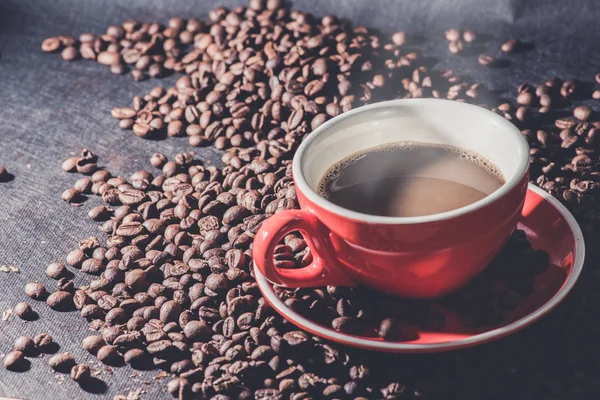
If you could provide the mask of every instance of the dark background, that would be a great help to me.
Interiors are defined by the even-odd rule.
[[[61,161],[86,146],[100,156],[101,164],[113,172],[127,176],[136,170],[149,167],[148,159],[156,150],[171,156],[189,148],[186,140],[145,141],[120,130],[109,114],[113,106],[129,106],[132,96],[144,94],[156,85],[170,86],[176,77],[135,83],[129,76],[113,76],[106,67],[87,61],[66,63],[57,55],[42,54],[39,46],[44,38],[61,34],[77,35],[86,31],[102,33],[107,26],[134,17],[139,20],[165,22],[172,16],[205,18],[209,9],[216,5],[234,6],[245,4],[243,0],[208,1],[204,0],[112,0],[108,1],[54,0],[1,0],[0,5],[0,163],[16,176],[11,182],[0,184],[0,263],[20,268],[20,273],[0,273],[0,313],[26,299],[22,289],[28,281],[39,280],[53,290],[55,284],[45,277],[44,270],[49,263],[59,261],[85,237],[101,234],[85,213],[100,200],[92,197],[83,207],[72,207],[60,200],[62,191],[73,184],[78,177],[63,173],[60,168]],[[593,0],[550,1],[541,0],[295,0],[292,7],[321,16],[333,13],[357,23],[391,32],[402,30],[425,39],[421,47],[427,55],[439,57],[441,65],[471,76],[492,88],[514,95],[518,84],[524,81],[537,84],[553,75],[590,81],[600,69],[600,2]],[[560,399],[593,398],[600,392],[600,373],[576,354],[599,351],[597,344],[580,341],[578,333],[567,330],[568,336],[554,338],[540,351],[548,353],[548,363],[524,366],[526,356],[510,349],[513,343],[531,339],[532,335],[520,334],[504,342],[512,369],[501,374],[485,363],[479,366],[480,380],[501,386],[501,380],[519,380],[524,375],[544,374],[552,378],[542,382],[539,389],[524,382],[521,390],[533,393],[531,399],[540,399],[548,387],[559,387]],[[0,369],[0,395],[39,400],[73,398],[109,398],[144,386],[149,392],[142,399],[165,398],[166,379],[148,386],[140,382],[151,381],[156,371],[145,372],[132,379],[130,367],[116,369],[111,377],[105,372],[98,376],[109,384],[104,393],[87,395],[68,378],[62,383],[46,364],[46,359],[32,359],[31,371],[19,374]],[[16,336],[48,332],[59,342],[62,351],[70,351],[77,360],[97,364],[78,344],[89,334],[87,323],[75,313],[58,314],[49,310],[45,304],[31,302],[42,318],[26,324],[14,316],[0,323],[0,354],[9,352]],[[491,36],[485,50],[490,54],[502,57],[508,64],[503,68],[485,68],[478,65],[475,57],[449,56],[442,33],[449,27],[469,28]],[[512,55],[501,55],[498,45],[513,36],[535,45],[529,51]],[[572,300],[546,319],[556,320],[580,311]],[[573,364],[566,367],[567,373],[554,373],[553,360],[563,364],[565,351],[575,351]],[[219,160],[218,151],[210,148],[197,151],[204,159]],[[559,333],[532,326],[536,334],[552,336]],[[463,351],[443,356],[445,361],[463,358]],[[486,352],[489,345],[466,352]],[[433,371],[440,358],[431,357]],[[87,282],[78,276],[76,284]],[[420,356],[421,363],[430,356]]]

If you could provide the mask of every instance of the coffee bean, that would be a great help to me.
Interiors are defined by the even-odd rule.
[[[13,350],[21,352],[26,356],[33,356],[37,355],[37,350],[34,342],[32,338],[25,336],[21,336],[16,339],[14,343]]]
[[[48,360],[48,365],[54,370],[58,372],[68,373],[71,369],[76,363],[72,356],[67,352],[63,353],[60,353],[53,356]]]
[[[183,378],[175,378],[168,383],[167,388],[168,393],[175,397],[179,399],[187,399],[191,394],[191,387],[187,379]]]
[[[533,103],[533,98],[534,100],[533,94],[529,92],[520,92],[517,98],[517,103],[524,105],[529,105]]]
[[[19,302],[14,306],[13,310],[15,314],[16,315],[23,320],[30,321],[36,318],[37,314],[36,314],[28,303],[24,302]]]
[[[574,117],[582,121],[587,121],[590,116],[592,112],[591,108],[587,106],[579,106],[574,109],[573,114]]]
[[[120,53],[108,51],[103,51],[105,52],[101,52],[97,55],[97,59],[98,63],[109,66],[114,65],[119,63],[121,58],[119,54]]]
[[[54,344],[53,338],[50,335],[46,334],[40,334],[34,337],[34,342],[38,350],[45,353],[51,350]]]
[[[27,362],[24,355],[21,351],[11,351],[4,357],[3,364],[5,369],[12,371],[23,371],[27,366]]]
[[[204,341],[209,339],[212,334],[212,332],[210,328],[205,322],[201,321],[190,321],[184,326],[183,331],[184,335],[190,340],[196,342]]]
[[[56,310],[65,311],[71,309],[73,305],[73,296],[71,293],[64,291],[58,291],[49,295],[46,302],[52,309]]]
[[[96,354],[100,348],[104,346],[105,345],[105,341],[99,336],[87,336],[82,342],[82,346],[84,349],[92,354]]]
[[[66,61],[72,61],[78,58],[79,54],[76,48],[72,46],[68,46],[62,50],[61,55],[62,59]]]
[[[66,190],[62,193],[61,198],[65,201],[69,203],[76,203],[80,201],[81,201],[81,195],[79,191],[73,188],[71,188]]]
[[[477,40],[477,36],[476,32],[469,30],[468,30],[463,33],[463,40],[468,43],[471,43],[476,41]]]
[[[165,323],[173,321],[176,321],[181,313],[182,309],[180,304],[174,300],[169,300],[163,304],[160,308],[160,320]]]
[[[482,54],[478,56],[478,60],[477,58],[479,64],[485,66],[493,66],[495,62],[495,59],[491,56],[486,54]]]
[[[446,39],[450,42],[454,42],[460,39],[461,35],[461,31],[453,28],[446,31],[445,34]]]
[[[162,168],[167,161],[168,161],[166,157],[162,154],[160,153],[156,153],[154,154],[153,154],[150,160],[151,165],[156,168]]]
[[[113,366],[119,364],[121,357],[118,352],[115,346],[108,345],[104,345],[99,349],[97,351],[97,356],[98,360],[104,364]]]
[[[45,300],[48,295],[48,292],[47,292],[45,287],[41,284],[36,282],[31,282],[25,285],[25,294],[34,300]]]
[[[41,45],[41,49],[45,52],[54,52],[58,50],[63,47],[62,46],[61,42],[58,38],[52,37],[44,40]]]
[[[74,381],[79,383],[83,383],[87,381],[91,378],[91,371],[89,366],[85,364],[78,364],[74,366],[73,366],[70,372],[70,376]]]
[[[50,277],[54,279],[59,279],[64,277],[67,275],[68,271],[64,265],[65,264],[59,263],[52,263],[50,264],[49,264],[46,270],[46,274]]]
[[[332,322],[332,327],[337,331],[348,333],[353,333],[357,330],[356,321],[351,317],[337,317]]]
[[[406,41],[406,36],[405,32],[401,31],[397,32],[392,35],[392,42],[397,46],[402,46]]]
[[[454,54],[458,54],[462,52],[464,47],[464,45],[462,41],[461,40],[458,40],[450,42],[448,46],[450,53]]]
[[[505,53],[514,53],[518,47],[519,43],[516,39],[510,39],[501,45],[501,51]]]

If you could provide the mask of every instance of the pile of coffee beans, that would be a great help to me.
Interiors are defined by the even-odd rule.
[[[593,97],[578,82],[553,79],[536,87],[525,84],[519,88],[517,104],[501,101],[480,85],[433,66],[412,44],[402,31],[387,38],[364,27],[353,27],[331,15],[320,18],[282,7],[279,0],[252,0],[247,7],[213,9],[206,22],[173,18],[166,25],[128,21],[100,35],[84,34],[77,39],[65,36],[47,39],[42,45],[44,51],[60,51],[64,60],[93,59],[120,74],[131,66],[134,79],[162,76],[170,70],[183,73],[173,88],[155,88],[146,95],[134,97],[132,107],[116,107],[111,111],[122,129],[131,129],[138,137],[187,136],[191,146],[213,145],[223,151],[223,168],[204,164],[186,152],[171,158],[156,153],[149,161],[156,171],[141,170],[126,179],[97,168],[97,158],[87,151],[63,164],[63,170],[92,175],[77,182],[62,198],[71,203],[83,194],[101,195],[104,204],[91,209],[88,214],[107,236],[86,238],[60,263],[49,266],[46,273],[58,282],[52,295],[40,283],[29,283],[25,289],[28,296],[58,310],[76,309],[97,333],[83,340],[83,347],[107,365],[155,366],[174,374],[167,391],[177,397],[264,399],[355,398],[414,398],[425,392],[442,395],[451,381],[435,373],[435,383],[416,382],[410,368],[398,367],[373,354],[363,355],[298,330],[274,313],[262,297],[252,276],[252,241],[262,221],[279,211],[298,207],[291,171],[291,158],[301,139],[328,119],[366,103],[393,98],[432,97],[471,102],[491,109],[517,124],[531,144],[532,179],[568,204],[589,234],[598,220],[596,130],[593,111],[580,107],[573,118],[557,118],[553,111],[570,107],[570,101]],[[506,258],[454,298],[442,300],[442,306],[463,312],[462,321],[473,326],[493,325],[529,291],[533,277],[548,263],[543,253],[532,251],[518,231],[511,242],[528,262],[513,263]],[[440,329],[444,321],[431,305],[408,303],[402,316],[377,314],[375,307],[356,304],[358,297],[387,301],[366,291],[332,287],[305,291],[282,291],[289,307],[300,311],[321,306],[325,322],[340,330],[357,329],[372,312],[379,336],[394,340],[395,328],[409,314],[427,316],[416,323]],[[310,264],[311,256],[302,237],[293,233],[275,250],[277,266],[292,268]],[[503,275],[510,287],[502,292],[489,291],[482,309],[465,307],[470,292],[489,288],[490,274],[507,265],[515,266]],[[458,52],[478,41],[475,32],[448,32],[451,48]],[[67,273],[70,267],[95,277],[87,287],[75,288]],[[454,370],[453,360],[440,359],[426,367],[442,365]],[[73,379],[87,375],[83,366],[72,372]],[[512,52],[518,44],[502,44],[502,51]],[[492,63],[487,57],[480,56],[480,64]]]
[[[521,299],[529,296],[534,291],[534,278],[549,267],[549,256],[544,250],[533,250],[523,230],[516,230],[502,251],[489,266],[466,287],[441,299],[424,301],[411,301],[392,297],[364,288],[347,288],[332,286],[313,289],[289,289],[276,287],[275,291],[288,307],[306,317],[338,331],[366,336],[377,336],[390,340],[405,340],[403,326],[416,325],[424,329],[443,331],[445,324],[445,314],[454,313],[465,327],[474,329],[499,325],[504,322],[504,314],[517,308]]]
[[[36,357],[42,354],[49,354],[53,352],[55,347],[55,344],[51,336],[44,334],[39,334],[34,338],[23,336],[17,338],[14,343],[12,351],[7,354],[4,358],[3,364],[6,369],[11,371],[22,372],[30,368],[30,361],[25,357]]]

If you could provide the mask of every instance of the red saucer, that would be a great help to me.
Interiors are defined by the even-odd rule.
[[[463,326],[454,315],[446,313],[446,325],[442,330],[436,331],[415,327],[415,332],[411,332],[411,339],[404,341],[385,341],[378,338],[346,334],[316,323],[291,310],[275,293],[272,286],[255,266],[254,272],[257,283],[263,295],[278,313],[300,328],[313,334],[345,345],[378,351],[402,353],[424,353],[445,351],[474,346],[504,337],[514,333],[540,319],[560,303],[575,284],[583,267],[585,248],[581,230],[571,213],[555,198],[536,186],[530,184],[518,228],[524,230],[534,249],[542,249],[549,253],[551,267],[535,278],[533,293],[523,300],[516,309],[506,314],[503,323],[497,327],[476,329]]]

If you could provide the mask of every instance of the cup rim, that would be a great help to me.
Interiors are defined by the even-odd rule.
[[[362,106],[339,115],[321,125],[307,136],[298,148],[293,159],[292,172],[297,189],[309,200],[318,206],[344,218],[376,224],[393,225],[416,224],[440,221],[450,219],[476,211],[498,200],[520,183],[528,170],[529,164],[529,145],[518,128],[504,118],[482,107],[466,103],[444,99],[424,98],[416,99],[400,99],[378,102],[373,104]],[[310,187],[302,171],[301,160],[304,153],[320,134],[345,119],[357,114],[390,106],[397,107],[411,103],[418,103],[451,103],[455,106],[465,108],[467,112],[485,114],[485,117],[493,120],[515,138],[518,145],[522,147],[525,156],[517,160],[517,172],[508,178],[502,186],[484,198],[463,207],[440,213],[421,216],[403,217],[394,217],[371,215],[350,210],[337,205],[324,198]]]

